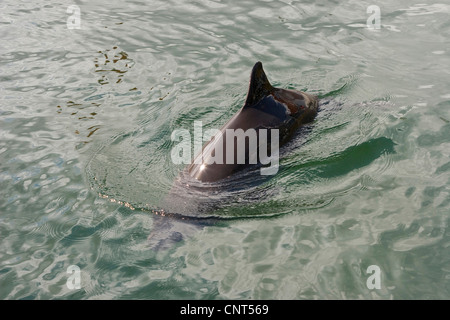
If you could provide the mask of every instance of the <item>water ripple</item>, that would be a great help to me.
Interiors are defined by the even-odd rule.
[[[67,29],[67,3],[19,2],[1,1],[0,150],[0,234],[0,299],[449,299],[449,271],[448,242],[450,196],[448,67],[449,5],[441,4],[381,3],[381,29],[367,29],[367,4],[353,0],[345,3],[306,1],[174,1],[80,2],[81,29]],[[276,86],[313,92],[322,99],[321,111],[312,125],[303,128],[283,151],[278,175],[257,181],[237,175],[226,192],[218,192],[217,186],[186,185],[182,176],[184,165],[175,166],[170,159],[172,130],[181,128],[191,130],[193,121],[202,120],[205,128],[221,127],[244,103],[251,68],[258,59],[264,63],[269,78]],[[168,206],[189,216],[224,218],[218,223],[191,224],[196,233],[188,234],[166,251],[154,252],[147,237],[162,231],[154,214],[167,213]],[[366,285],[368,266],[377,264],[383,273],[381,290],[369,290]],[[67,287],[68,266],[80,266],[82,289],[72,290]],[[203,206],[191,202],[189,209],[182,201],[203,200]]]

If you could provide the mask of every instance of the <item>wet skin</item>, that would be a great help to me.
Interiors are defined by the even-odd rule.
[[[271,85],[264,72],[261,62],[257,62],[252,70],[247,98],[244,105],[221,129],[222,137],[218,139],[212,139],[203,146],[203,151],[199,153],[188,168],[188,175],[202,182],[212,182],[219,181],[254,164],[249,163],[250,153],[248,139],[245,144],[245,163],[237,163],[237,147],[240,143],[234,139],[234,162],[226,161],[227,141],[226,129],[241,129],[245,131],[249,129],[256,129],[258,145],[262,142],[258,129],[279,129],[279,147],[288,142],[295,132],[301,125],[313,121],[317,113],[318,107],[318,99],[314,96],[300,91],[276,88]],[[222,161],[217,161],[215,154],[216,148],[223,148]],[[270,143],[271,135],[268,133],[265,146],[269,147],[266,154],[270,155]],[[218,163],[209,163],[212,156]]]

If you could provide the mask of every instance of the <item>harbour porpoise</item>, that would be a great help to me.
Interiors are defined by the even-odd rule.
[[[278,129],[278,141],[274,144],[280,147],[286,143],[300,126],[313,120],[318,112],[318,99],[314,96],[300,91],[276,88],[271,85],[265,73],[261,62],[257,62],[252,69],[247,97],[242,108],[220,129],[220,133],[204,145],[203,150],[194,159],[187,171],[191,177],[202,182],[215,182],[228,177],[252,164],[262,164],[258,157],[261,153],[260,147],[267,148],[263,154],[269,156],[272,150],[274,134],[272,129]],[[238,154],[241,153],[243,161],[238,161]],[[240,134],[230,134],[239,130]],[[251,143],[255,143],[253,150]],[[230,158],[230,152],[234,153]],[[217,154],[219,149],[221,154]]]
[[[149,237],[151,247],[155,249],[167,248],[205,225],[210,225],[212,220],[207,214],[213,210],[217,202],[221,202],[226,196],[221,197],[220,193],[226,194],[227,178],[234,177],[243,170],[253,165],[258,166],[267,166],[258,155],[262,154],[274,156],[274,144],[278,149],[289,141],[300,126],[314,120],[318,110],[318,100],[315,96],[296,90],[276,88],[271,85],[265,73],[261,62],[257,62],[252,69],[247,96],[243,106],[218,132],[214,137],[204,145],[202,150],[183,171],[164,202],[163,210],[155,211],[156,215],[152,232]],[[214,185],[218,186],[213,194],[209,192]],[[227,135],[230,130],[236,134],[239,130],[241,134]],[[234,185],[239,184],[239,177],[237,182],[233,180]],[[254,176],[249,179],[257,180]]]

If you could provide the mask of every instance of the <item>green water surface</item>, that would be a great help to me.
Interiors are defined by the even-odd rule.
[[[208,0],[176,1],[3,1],[0,5],[0,299],[450,299],[450,4],[427,1],[378,1],[381,28],[372,30],[367,26],[369,1],[230,1]],[[298,136],[283,155],[278,174],[213,213],[228,219],[199,228],[167,250],[155,251],[148,246],[148,236],[158,228],[151,210],[160,207],[183,166],[173,164],[169,155],[175,144],[170,138],[173,129],[193,129],[193,121],[202,121],[205,128],[219,128],[243,105],[251,69],[256,61],[262,61],[270,81],[277,87],[304,90],[329,102],[323,107],[306,135]],[[380,289],[367,287],[369,265],[380,269]],[[68,7],[75,4],[80,10],[80,29],[70,29]],[[80,267],[80,289],[70,288],[68,268],[73,265]]]

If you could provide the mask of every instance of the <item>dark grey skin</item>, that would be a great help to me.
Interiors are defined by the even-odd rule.
[[[149,237],[149,245],[156,251],[167,249],[204,226],[214,224],[217,218],[208,216],[209,209],[214,208],[214,198],[210,198],[210,183],[218,182],[218,186],[225,189],[230,185],[235,187],[242,182],[238,179],[229,183],[224,179],[250,166],[247,162],[243,164],[225,164],[226,156],[224,151],[224,164],[209,164],[200,169],[202,164],[193,163],[186,168],[179,181],[175,183],[164,204],[164,211],[155,212],[155,217],[153,230]],[[268,80],[264,72],[261,62],[257,62],[252,70],[247,98],[243,107],[220,129],[224,134],[226,129],[241,129],[245,131],[250,128],[257,129],[279,129],[279,147],[288,142],[298,128],[303,124],[310,122],[315,118],[318,108],[318,102],[317,98],[304,92],[274,88]],[[200,188],[194,188],[190,181],[184,179],[186,173],[189,179],[194,178],[199,181]],[[212,140],[204,145],[203,150],[211,144],[216,144],[219,140]],[[248,154],[248,146],[246,142],[245,147]],[[227,144],[226,135],[223,143]],[[235,142],[235,156],[236,154],[236,140]],[[195,157],[201,157],[201,153]]]
[[[205,164],[200,161],[196,163],[195,159],[201,159],[202,152],[197,156],[188,168],[188,174],[192,177],[202,182],[216,182],[228,177],[248,167],[249,152],[248,143],[246,143],[246,160],[244,164],[238,164],[236,158],[233,164],[226,164],[226,129],[241,129],[245,131],[250,128],[257,129],[279,129],[279,148],[286,143],[300,126],[314,120],[318,110],[318,101],[317,97],[311,95],[300,91],[276,88],[271,85],[263,69],[261,62],[257,62],[254,66],[251,75],[248,93],[244,106],[220,129],[223,135],[223,141],[212,139],[203,146],[203,150],[208,147],[209,150],[214,150],[210,144],[219,143],[224,143],[223,159],[222,163]],[[209,156],[206,152],[203,156],[204,161]],[[236,157],[237,140],[234,144]],[[269,150],[267,154],[270,155],[270,143],[268,143]]]

